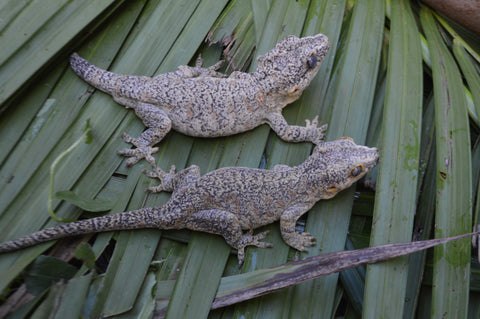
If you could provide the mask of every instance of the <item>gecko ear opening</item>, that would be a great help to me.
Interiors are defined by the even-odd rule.
[[[326,191],[329,195],[333,196],[339,191],[337,187],[334,185],[329,185],[331,186],[327,187]]]

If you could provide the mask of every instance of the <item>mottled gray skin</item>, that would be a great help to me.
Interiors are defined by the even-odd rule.
[[[331,198],[340,191],[350,186],[376,165],[378,158],[378,149],[357,145],[349,137],[330,142],[323,142],[316,146],[311,156],[301,165],[294,167],[279,164],[272,170],[268,170],[240,167],[222,168],[201,176],[198,166],[192,166],[176,174],[172,170],[169,174],[156,169],[150,176],[160,178],[161,184],[157,191],[163,190],[173,192],[169,201],[162,207],[143,208],[138,210],[69,223],[40,231],[16,240],[0,244],[0,252],[8,252],[58,238],[75,235],[106,231],[147,228],[170,229],[188,229],[207,232],[223,236],[228,244],[238,250],[239,263],[243,263],[245,247],[249,245],[260,247],[271,247],[271,244],[259,241],[267,235],[266,231],[253,236],[253,230],[279,220],[282,237],[287,244],[300,251],[305,251],[307,247],[315,244],[315,238],[308,233],[300,233],[294,230],[297,219],[311,208],[318,200]]]
[[[70,64],[76,74],[93,86],[113,96],[116,102],[134,110],[147,128],[137,139],[124,134],[125,141],[134,145],[135,149],[122,150],[118,153],[130,157],[126,164],[131,165],[144,158],[155,167],[155,162],[151,154],[158,150],[154,145],[162,140],[167,133],[172,129],[190,136],[209,137],[228,136],[249,130],[266,123],[286,142],[303,142],[308,141],[317,144],[322,140],[326,126],[318,127],[317,118],[312,121],[306,120],[306,127],[288,125],[281,112],[286,105],[298,99],[318,71],[329,47],[329,40],[325,35],[319,34],[315,36],[300,38],[289,36],[282,40],[270,51],[259,57],[256,71],[252,73],[234,72],[229,76],[216,72],[222,61],[209,68],[202,68],[200,58],[195,67],[181,66],[174,72],[162,74],[155,77],[120,75],[100,69],[75,54],[70,57]]]

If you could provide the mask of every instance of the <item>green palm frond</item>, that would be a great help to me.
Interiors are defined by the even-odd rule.
[[[121,138],[122,131],[137,137],[145,127],[134,114],[115,103],[110,96],[92,89],[70,70],[67,57],[75,51],[97,66],[122,74],[156,75],[193,62],[200,53],[208,66],[225,57],[224,71],[255,69],[257,56],[266,52],[286,35],[306,36],[324,32],[329,38],[331,47],[317,76],[300,99],[283,111],[288,123],[300,125],[319,114],[321,123],[329,123],[328,140],[350,135],[358,143],[381,148],[380,166],[366,179],[375,191],[360,184],[327,201],[318,202],[299,226],[317,237],[317,245],[304,254],[292,250],[282,241],[277,223],[266,227],[270,232],[266,240],[275,244],[273,249],[248,248],[244,265],[240,270],[229,246],[219,236],[187,231],[142,230],[100,234],[47,243],[0,257],[0,317],[96,317],[239,318],[330,318],[341,316],[348,318],[414,318],[445,317],[477,318],[479,314],[479,267],[468,239],[437,247],[434,251],[416,254],[323,277],[228,307],[211,310],[212,302],[219,294],[262,282],[265,268],[329,252],[468,233],[477,222],[480,209],[480,149],[479,144],[480,86],[478,38],[427,7],[405,0],[245,0],[31,1],[6,0],[0,3],[0,214],[0,242],[59,224],[50,218],[48,207],[50,170],[52,163],[83,135],[86,122],[91,127],[91,142],[79,144],[55,166],[54,191],[88,203],[107,203],[111,213],[166,203],[169,194],[147,194],[144,190],[155,183],[142,174],[145,161],[128,168],[116,151],[128,147]],[[196,163],[204,173],[221,167],[236,166],[271,168],[277,164],[297,165],[307,157],[313,147],[309,143],[291,144],[282,141],[265,125],[252,131],[230,137],[199,139],[172,132],[160,143],[156,159],[164,171],[175,165],[178,170]],[[99,213],[86,212],[69,202],[55,198],[50,204],[60,219],[89,218]]]

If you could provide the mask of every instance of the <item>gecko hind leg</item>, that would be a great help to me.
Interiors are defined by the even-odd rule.
[[[120,150],[117,154],[130,157],[127,161],[127,166],[130,166],[145,158],[155,169],[156,165],[155,160],[152,155],[158,151],[158,147],[152,147],[162,140],[171,129],[171,121],[167,114],[158,107],[154,105],[133,100],[121,97],[114,96],[114,100],[118,103],[123,105],[129,108],[133,108],[138,117],[142,120],[144,124],[147,128],[138,138],[134,138],[123,132],[123,137],[124,141],[135,146],[137,148]]]
[[[224,60],[219,61],[211,66],[206,68],[202,67],[203,63],[203,60],[200,54],[197,59],[194,67],[189,66],[185,65],[181,66],[178,66],[176,73],[179,76],[185,78],[208,77],[220,78],[224,78],[228,77],[227,75],[216,71],[220,69],[224,62]],[[163,75],[159,75],[159,77]]]
[[[184,227],[193,230],[206,232],[221,235],[229,245],[238,250],[238,256],[239,266],[243,264],[245,256],[245,248],[248,246],[254,246],[262,248],[272,247],[273,245],[267,242],[261,242],[269,232],[267,231],[254,235],[252,230],[244,234],[237,216],[233,213],[226,211],[215,209],[196,212],[184,221]]]
[[[250,231],[245,234],[243,234],[240,240],[236,243],[237,247],[237,255],[239,262],[239,267],[243,264],[245,257],[245,248],[248,246],[255,246],[261,248],[268,248],[273,247],[273,244],[266,242],[260,241],[268,235],[269,231],[266,231],[253,235],[253,231]]]
[[[147,188],[147,192],[156,193],[163,191],[172,192],[181,188],[188,186],[200,177],[200,169],[197,165],[193,165],[175,174],[175,167],[173,164],[170,169],[169,173],[164,172],[163,170],[158,167],[154,167],[152,171],[148,170],[143,171],[148,177],[157,179],[161,182],[159,185]]]

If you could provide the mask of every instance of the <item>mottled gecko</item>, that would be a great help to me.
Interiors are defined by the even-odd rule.
[[[188,229],[222,235],[230,246],[238,250],[238,258],[240,265],[244,259],[244,250],[246,246],[271,247],[271,244],[259,241],[267,235],[266,231],[253,236],[254,229],[280,220],[281,235],[286,243],[297,250],[305,251],[307,247],[315,244],[315,238],[308,233],[300,233],[295,230],[296,220],[311,208],[318,200],[330,198],[362,177],[375,166],[378,160],[378,152],[376,148],[357,145],[349,138],[343,138],[330,142],[321,142],[315,148],[311,156],[301,165],[294,167],[279,164],[271,170],[237,167],[221,168],[200,176],[199,167],[194,165],[176,174],[173,168],[168,174],[157,168],[148,175],[161,179],[161,186],[157,191],[163,190],[173,192],[171,198],[164,206],[147,208],[69,223],[46,229],[18,239],[0,244],[0,252],[9,252],[43,242],[68,236],[107,231],[148,228],[169,229]]]
[[[284,140],[290,142],[312,142],[316,144],[322,140],[326,126],[317,127],[318,123],[317,117],[312,121],[306,120],[306,127],[288,125],[282,114],[282,109],[288,104],[298,99],[317,73],[329,47],[328,38],[322,34],[301,38],[289,35],[267,53],[259,57],[256,71],[252,73],[234,72],[229,76],[215,71],[220,68],[222,61],[208,68],[201,68],[202,62],[199,58],[195,67],[179,66],[176,71],[159,75],[155,77],[120,75],[100,69],[75,54],[70,57],[70,64],[76,74],[93,86],[111,95],[116,102],[134,110],[147,128],[137,139],[123,134],[125,142],[133,144],[136,148],[121,150],[119,154],[128,156],[127,165],[132,165],[144,158],[155,167],[155,161],[151,154],[159,150],[154,145],[161,141],[172,128],[177,131],[190,136],[209,137],[228,136],[249,130],[266,123]]]

